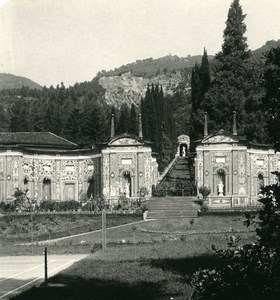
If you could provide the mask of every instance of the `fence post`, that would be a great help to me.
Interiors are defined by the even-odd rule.
[[[104,208],[102,211],[102,252],[106,252],[106,212]]]
[[[47,247],[45,247],[44,256],[45,273],[45,280],[44,282],[46,286],[47,284],[48,277],[47,262]]]
[[[32,207],[30,212],[31,216],[31,227],[32,225],[31,232],[31,242],[32,256],[34,253],[33,245],[34,239],[34,235],[33,228],[34,228],[33,224],[33,220]]]

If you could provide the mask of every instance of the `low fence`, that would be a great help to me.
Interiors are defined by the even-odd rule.
[[[196,189],[192,188],[183,189],[179,189],[165,188],[167,189],[163,189],[157,190],[158,189],[153,190],[152,196],[155,197],[173,196],[196,196],[197,194]]]
[[[262,208],[262,206],[258,206],[245,206],[239,207],[221,208],[214,208],[208,207],[208,209],[203,211],[201,211],[199,212],[199,216],[208,215],[226,215],[243,214],[247,212],[250,213],[258,213]]]

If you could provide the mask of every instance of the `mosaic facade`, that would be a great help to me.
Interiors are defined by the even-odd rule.
[[[23,147],[14,147],[6,145],[0,149],[0,201],[9,201],[14,200],[14,193],[17,188],[23,191],[28,191],[28,197],[37,201],[48,200],[62,201],[67,200],[79,200],[92,197],[104,195],[107,199],[117,199],[121,194],[133,198],[139,197],[140,189],[145,188],[151,194],[152,185],[157,183],[157,165],[156,160],[152,155],[151,147],[146,145],[142,139],[136,136],[123,135],[114,138],[99,151],[92,149],[63,149],[63,146],[58,149],[52,148],[47,150],[38,146],[31,149],[26,145]]]
[[[280,154],[275,152],[273,149],[266,146],[256,145],[248,143],[244,143],[237,138],[237,136],[225,134],[222,130],[218,134],[206,136],[199,144],[196,148],[196,179],[198,191],[200,186],[208,186],[211,190],[209,197],[209,205],[213,207],[227,207],[244,206],[259,205],[258,196],[261,186],[275,183],[277,178],[270,172],[280,169]]]

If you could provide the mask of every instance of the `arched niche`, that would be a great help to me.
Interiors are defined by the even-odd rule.
[[[123,195],[129,198],[132,197],[132,174],[130,170],[124,170],[121,174],[121,187]]]
[[[218,168],[215,173],[216,181],[215,179],[216,185],[216,194],[219,196],[225,196],[226,194],[226,187],[228,183],[227,180],[226,170],[223,168]]]
[[[88,185],[87,194],[88,199],[92,198],[96,196],[95,182],[95,178],[92,176],[93,177],[89,177],[87,180]]]
[[[42,186],[42,200],[51,200],[51,179],[47,177],[45,177],[44,179],[43,177]]]
[[[264,181],[264,174],[261,172],[259,172],[257,176],[257,194],[259,194],[259,191],[260,193],[262,186],[263,188],[265,184]]]
[[[188,155],[189,150],[190,146],[190,140],[189,136],[185,135],[180,135],[177,140],[177,156],[182,157],[187,157]]]

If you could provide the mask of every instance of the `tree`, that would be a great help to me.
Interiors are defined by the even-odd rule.
[[[29,126],[28,128],[29,120],[29,113],[28,115],[29,104],[27,101],[22,98],[20,99],[19,99],[12,105],[10,113],[10,130],[14,132],[24,132],[29,131]]]
[[[203,133],[203,124],[204,118],[203,120],[204,112],[202,107],[201,109],[201,103],[203,102],[205,95],[209,89],[211,81],[209,63],[206,49],[204,47],[204,52],[202,58],[201,65],[196,64],[192,70],[191,79],[191,98],[192,102],[191,121],[191,130],[190,134],[192,139],[197,140]]]
[[[133,134],[138,135],[139,131],[138,133],[138,121],[136,108],[134,104],[131,105],[130,114],[130,119],[129,117],[130,121],[129,128],[129,133]]]
[[[0,131],[3,132],[8,131],[9,127],[9,114],[7,108],[5,108],[1,103],[0,106]]]
[[[142,117],[143,133],[144,139],[148,140],[154,143],[152,145],[152,150],[158,153],[158,159],[159,169],[163,170],[166,165],[170,162],[174,153],[175,133],[174,125],[173,112],[170,102],[170,99],[164,96],[162,87],[153,84],[150,86],[152,87],[148,86],[144,99],[141,99],[141,111]]]
[[[221,51],[216,55],[213,67],[214,71],[213,80],[209,91],[206,93],[201,105],[201,109],[207,111],[210,119],[209,125],[210,129],[218,130],[222,128],[231,132],[232,124],[232,119],[233,111],[237,111],[237,119],[241,135],[243,130],[245,119],[245,105],[246,99],[250,96],[253,91],[252,80],[252,69],[250,65],[249,60],[251,53],[247,46],[245,34],[246,30],[246,26],[244,22],[245,16],[239,3],[239,0],[234,0],[229,8],[228,15],[224,32],[224,40]]]
[[[275,150],[280,151],[280,133],[278,129],[280,125],[280,48],[273,48],[266,54],[266,62],[264,76],[264,84],[266,91],[265,96],[263,100],[263,108],[266,114],[268,121],[268,129],[270,142],[274,143]]]
[[[202,84],[202,91],[203,95],[207,92],[210,86],[211,80],[210,71],[210,67],[207,52],[207,51],[204,47],[204,52],[202,58],[200,70],[200,76]]]
[[[130,125],[130,110],[127,104],[125,103],[123,103],[120,109],[120,116],[118,121],[117,130],[117,134],[119,134],[128,133],[128,132]]]
[[[83,141],[83,126],[84,114],[83,110],[79,107],[74,107],[68,119],[67,130],[67,134],[68,138],[77,143],[82,143]]]

